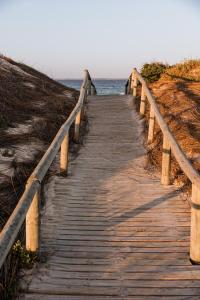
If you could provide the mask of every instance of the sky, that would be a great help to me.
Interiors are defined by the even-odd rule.
[[[59,79],[70,78],[82,78],[82,71],[88,68],[93,78],[127,78],[133,67],[140,68],[145,62],[162,61],[171,64],[190,58],[200,58],[200,0],[55,0],[0,0],[0,53],[38,69],[51,77]]]

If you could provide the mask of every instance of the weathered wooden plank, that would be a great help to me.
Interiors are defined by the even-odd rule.
[[[61,235],[59,233],[59,237],[57,238],[58,244],[67,241],[76,241],[77,244],[79,241],[84,242],[92,242],[96,243],[96,241],[100,242],[103,246],[102,242],[111,243],[122,243],[125,247],[125,243],[129,243],[138,242],[146,243],[159,242],[167,242],[172,243],[170,242],[177,243],[186,242],[188,246],[189,236],[180,238],[177,241],[177,237],[173,235],[174,236],[162,236],[158,237],[158,236],[153,237],[149,236],[145,237],[144,236],[140,237],[133,237],[129,236],[125,237],[121,236],[112,235],[108,236],[100,235],[78,235],[65,235],[67,234]],[[51,239],[51,235],[47,236],[46,233],[43,239],[46,243]]]
[[[179,259],[188,259],[188,253],[181,252],[175,253],[177,252],[170,252],[172,253],[167,252],[163,252],[159,253],[153,252],[146,253],[142,252],[132,252],[127,255],[128,254],[118,253],[117,257],[115,253],[107,254],[107,256],[103,253],[90,253],[92,252],[86,253],[77,252],[71,253],[63,252],[57,253],[59,252],[55,252],[54,255],[49,258],[49,260],[52,260],[53,258],[58,259],[72,258],[77,259],[77,258],[86,259],[94,259],[101,260],[106,258],[107,259],[116,261],[119,260],[119,261],[127,259],[133,259],[136,261],[140,259],[153,260],[160,260],[173,259],[174,263]]]
[[[148,288],[178,288],[176,289],[183,288],[200,288],[199,285],[198,281],[188,280],[143,280],[139,279],[133,280],[127,279],[122,282],[123,287],[132,288],[143,288],[141,287]],[[67,279],[69,278],[61,280],[59,286],[73,286],[79,288],[82,286],[89,287],[101,287],[108,288],[119,287],[120,279],[123,280],[121,278],[117,279],[118,280],[108,278],[104,279],[91,279],[90,282],[86,279]],[[49,282],[45,282],[46,284],[51,282],[47,281]]]
[[[119,249],[119,251],[124,248],[122,247],[138,248],[142,249],[143,248],[164,248],[166,249],[176,247],[188,247],[188,241],[155,241],[139,241],[141,240],[133,241],[113,241],[85,240],[74,240],[56,239],[56,241],[46,240],[46,245],[59,248],[60,250],[63,249],[70,249],[67,247],[71,246],[72,251],[76,250],[76,246],[79,246],[81,252],[82,250],[85,251],[84,249],[88,249],[90,247],[94,250],[99,249],[96,251],[100,251],[106,249],[106,251]]]
[[[114,298],[111,296],[105,296],[107,295],[102,296],[92,295],[93,296],[88,295],[84,296],[85,295],[54,295],[40,294],[36,293],[38,294],[27,295],[21,300],[34,300],[38,298],[38,299],[49,300],[110,300]],[[114,300],[115,299],[120,300],[125,300],[123,299],[130,300],[158,300],[156,299],[161,300],[188,300],[188,296],[164,296],[158,295],[160,296],[153,295],[155,296],[130,296],[132,297],[126,296],[126,298],[123,297],[125,296],[115,296]],[[199,296],[193,296],[192,299],[199,299]]]
[[[151,266],[149,265],[160,266],[175,266],[179,265],[184,266],[191,266],[191,264],[187,257],[186,258],[182,257],[183,258],[179,257],[177,258],[166,257],[162,255],[155,257],[148,257],[142,256],[136,257],[136,256],[120,257],[116,259],[114,257],[98,259],[88,258],[67,258],[58,257],[54,255],[53,257],[49,258],[48,263],[49,266],[54,265],[61,266],[71,264],[77,265],[96,266],[102,265],[107,266],[118,265],[118,263],[126,263],[130,266],[134,265],[135,266],[142,265]]]
[[[64,295],[68,294],[69,295],[81,295],[79,294],[86,295],[108,295],[113,296],[122,294],[124,296],[151,296],[178,296],[182,295],[183,296],[187,296],[200,295],[200,288],[167,288],[169,287],[163,288],[153,288],[147,287],[149,288],[144,288],[111,287],[107,288],[103,287],[99,287],[81,286],[80,287],[74,286],[61,286],[57,287],[50,284],[43,283],[43,287],[41,290],[39,286],[35,286],[29,289],[33,293],[42,292],[50,294]]]
[[[103,273],[102,276],[107,273],[112,273],[117,276],[119,271],[123,266],[123,273],[158,273],[163,275],[165,273],[171,274],[173,272],[177,273],[178,272],[182,271],[187,273],[187,272],[191,271],[192,272],[192,276],[194,276],[195,270],[193,266],[194,265],[174,265],[176,266],[171,265],[165,266],[167,265],[159,265],[159,269],[157,265],[139,265],[129,264],[129,262],[124,260],[117,260],[111,265],[90,265],[89,263],[85,265],[69,264],[71,263],[67,264],[65,263],[64,265],[58,264],[52,264],[52,263],[48,265],[48,274],[52,277],[54,277],[54,271],[56,275],[57,276],[61,276],[59,277],[63,278],[67,272],[67,277],[69,272],[81,272],[94,273],[94,277],[97,272]],[[42,269],[39,270],[43,271],[42,270],[46,271],[46,268]]]

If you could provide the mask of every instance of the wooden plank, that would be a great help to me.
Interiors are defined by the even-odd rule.
[[[119,263],[128,263],[129,266],[139,266],[143,265],[150,266],[150,265],[157,266],[169,266],[175,266],[179,265],[184,266],[191,266],[191,264],[187,256],[186,258],[182,257],[183,258],[179,257],[175,259],[170,257],[166,257],[162,255],[155,257],[155,256],[151,258],[150,255],[147,260],[147,257],[139,256],[140,257],[133,256],[115,258],[104,258],[100,259],[100,258],[96,259],[90,258],[75,258],[71,257],[69,258],[65,257],[63,258],[59,256],[60,257],[56,257],[55,255],[48,260],[48,264],[49,266],[53,265],[62,266],[75,264],[73,265],[100,266],[98,265],[110,266],[115,265]]]
[[[75,295],[79,294],[86,295],[108,295],[113,296],[122,294],[124,297],[127,296],[164,296],[187,296],[200,295],[200,288],[167,288],[169,287],[163,288],[131,288],[123,287],[125,288],[119,287],[110,287],[106,289],[105,287],[101,287],[79,286],[81,287],[73,286],[61,286],[57,287],[50,284],[43,283],[43,287],[42,291],[36,284],[34,287],[30,288],[30,292],[33,293],[41,292],[51,294],[64,295],[68,294],[69,295]]]
[[[174,242],[172,243],[186,242],[188,246],[189,237],[184,237],[177,239],[177,237],[173,235],[174,236],[157,236],[153,237],[149,236],[145,237],[144,236],[140,237],[133,237],[129,236],[125,237],[121,236],[111,235],[107,236],[101,235],[72,235],[60,235],[60,233],[58,239],[57,237],[58,245],[63,242],[68,241],[76,241],[77,244],[79,241],[84,242],[92,242],[96,243],[96,241],[100,242],[121,243],[125,246],[124,242],[125,243],[140,242],[144,243],[159,242]],[[48,242],[49,238],[51,239],[51,235],[47,236],[46,233],[43,239],[44,241]]]
[[[102,296],[92,295],[93,296],[88,295],[84,296],[85,295],[54,295],[40,294],[36,293],[38,294],[27,295],[21,300],[34,300],[38,298],[38,299],[47,300],[110,300],[114,298],[106,295]],[[155,295],[153,296],[132,296],[130,297],[128,296],[124,299],[124,296],[114,296],[116,297],[113,299],[121,300],[148,300],[175,300],[188,300],[188,296],[159,296],[161,295],[157,296]],[[199,296],[193,296],[192,299],[199,299]]]
[[[128,279],[123,281],[122,286],[128,288],[152,288],[156,289],[157,288],[178,288],[176,289],[185,288],[191,289],[194,288],[200,288],[198,282],[198,280],[195,281],[191,280],[142,280],[136,279],[138,280],[132,280]],[[103,287],[106,289],[108,288],[119,287],[120,280],[122,281],[121,277],[117,280],[108,278],[106,279],[91,279],[90,282],[86,279],[67,279],[69,278],[61,280],[59,286],[65,286],[69,287],[70,286],[77,287],[78,289],[82,286],[89,287],[94,287],[96,288]],[[50,281],[46,282],[47,281],[44,282],[50,284]]]
[[[118,260],[132,259],[136,261],[140,259],[149,260],[160,260],[173,259],[174,263],[179,259],[188,259],[188,253],[183,252],[179,253],[171,252],[172,253],[166,252],[157,252],[159,253],[153,252],[146,253],[142,252],[132,252],[127,255],[126,253],[120,253],[120,251],[116,257],[116,253],[107,254],[107,256],[106,257],[104,253],[96,253],[88,252],[90,253],[72,252],[74,253],[68,252],[70,253],[64,252],[57,252],[53,253],[53,256],[50,256],[49,259],[50,260],[54,258],[59,259],[72,258],[77,259],[81,258],[82,259],[98,259],[96,260],[109,259],[111,262],[113,258],[115,262]]]
[[[111,265],[92,265],[86,264],[88,265],[65,264],[64,265],[58,264],[49,264],[48,267],[48,273],[52,277],[54,276],[54,271],[57,276],[63,277],[67,272],[67,277],[69,272],[82,272],[94,274],[99,273],[99,272],[104,274],[109,273],[113,273],[114,275],[117,271],[117,277],[119,272],[122,267],[123,267],[123,272],[126,273],[157,273],[161,274],[167,273],[171,274],[173,272],[181,272],[179,271],[187,272],[191,271],[193,276],[196,270],[194,269],[193,265],[174,265],[176,266],[171,265],[165,266],[167,265],[159,265],[159,269],[157,265],[139,265],[139,266],[132,264],[127,264],[125,260],[119,260],[112,263],[114,264]],[[46,268],[42,269],[45,271]],[[199,272],[199,268],[197,271]]]

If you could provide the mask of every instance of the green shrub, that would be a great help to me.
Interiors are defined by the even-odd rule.
[[[37,258],[36,254],[32,252],[25,249],[25,246],[22,245],[21,241],[17,240],[13,247],[13,253],[17,260],[18,260],[19,264],[20,267],[25,268],[31,268],[34,264]]]
[[[0,114],[0,128],[6,128],[8,126],[7,122],[3,116],[3,115]]]
[[[141,70],[141,74],[145,80],[146,79],[148,82],[152,83],[159,80],[161,76],[165,71],[168,67],[169,66],[162,63],[156,62],[152,62],[154,63],[147,63],[143,65]]]

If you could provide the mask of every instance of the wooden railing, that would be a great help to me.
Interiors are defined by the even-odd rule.
[[[191,211],[191,224],[190,247],[190,256],[191,260],[195,263],[200,263],[200,176],[198,172],[187,158],[185,154],[180,147],[177,142],[169,128],[160,112],[156,103],[155,99],[151,93],[145,81],[136,69],[134,69],[126,84],[125,90],[126,94],[131,94],[136,98],[137,92],[138,81],[141,85],[141,90],[140,113],[143,117],[145,113],[146,101],[148,101],[150,106],[149,124],[148,131],[148,143],[153,142],[154,136],[154,127],[156,120],[163,134],[163,142],[162,163],[162,167],[161,180],[162,184],[166,185],[170,185],[170,176],[171,154],[172,153],[177,161],[180,167],[187,177],[188,177],[192,184]]]
[[[67,174],[68,166],[69,138],[69,130],[74,121],[75,123],[75,127],[74,138],[77,143],[79,140],[79,135],[82,111],[87,95],[96,94],[96,89],[87,70],[84,70],[84,79],[80,91],[79,99],[75,107],[66,121],[61,127],[51,144],[27,181],[27,184],[24,192],[12,214],[8,220],[0,234],[0,267],[2,266],[15,240],[24,221],[26,220],[26,249],[32,251],[37,251],[39,248],[39,207],[40,189],[42,181],[54,159],[60,150],[60,172]]]

